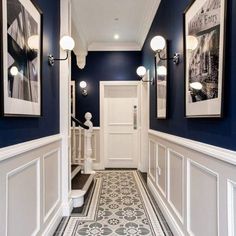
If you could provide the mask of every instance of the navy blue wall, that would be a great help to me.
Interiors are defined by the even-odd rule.
[[[183,62],[176,66],[171,63],[169,65],[169,89],[168,93],[169,105],[168,104],[169,118],[166,120],[156,120],[156,108],[155,87],[151,87],[150,121],[150,125],[152,129],[199,141],[226,148],[236,150],[236,107],[235,102],[236,80],[236,59],[235,55],[236,51],[236,16],[236,0],[227,0],[228,3],[226,53],[226,64],[225,85],[224,112],[224,118],[220,119],[209,118],[201,119],[188,119],[184,118],[184,64]],[[157,13],[143,48],[143,64],[151,70],[152,76],[154,76],[154,55],[150,48],[150,41],[154,35],[163,35],[166,39],[170,40],[169,50],[170,56],[175,52],[180,52],[183,56],[183,21],[182,14],[187,6],[190,2],[190,0],[163,0]]]
[[[86,64],[85,69],[81,70],[77,67],[75,55],[72,56],[72,80],[76,80],[76,116],[82,121],[84,121],[84,114],[88,111],[92,113],[93,117],[92,121],[93,121],[94,126],[99,126],[99,81],[131,80],[137,80],[139,79],[136,74],[137,67],[141,65],[141,52],[89,52],[86,60]],[[88,97],[83,97],[80,90],[79,86],[79,82],[83,80],[86,81],[88,85]]]
[[[58,56],[59,54],[59,48],[58,44],[60,35],[60,0],[35,0],[35,2],[43,12],[43,63],[42,67],[43,71],[42,76],[42,97],[43,101],[42,108],[43,116],[40,118],[0,118],[0,147],[3,147],[38,138],[59,133],[59,68],[57,63],[53,68],[49,67],[47,61],[47,57],[48,53],[52,53],[53,55]]]

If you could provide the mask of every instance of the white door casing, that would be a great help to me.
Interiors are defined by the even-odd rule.
[[[106,168],[137,168],[140,161],[140,81],[120,81],[118,82],[110,81],[108,82],[100,82],[100,111],[101,133],[101,157],[103,157],[103,166]]]

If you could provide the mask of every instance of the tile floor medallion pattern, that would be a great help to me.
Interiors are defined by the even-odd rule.
[[[170,231],[164,227],[161,221],[159,221],[149,197],[146,188],[142,182],[137,171],[102,171],[96,173],[96,185],[90,205],[88,215],[83,217],[70,217],[66,228],[63,234],[65,236],[101,236],[105,235],[118,236],[126,235],[127,236],[139,236],[143,235],[150,236],[155,235],[157,236],[172,235]]]

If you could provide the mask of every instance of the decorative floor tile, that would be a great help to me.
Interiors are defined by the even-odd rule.
[[[97,172],[96,177],[98,185],[97,185],[93,194],[93,199],[90,206],[93,210],[94,214],[87,213],[91,217],[70,217],[69,221],[63,235],[66,236],[77,236],[81,235],[88,236],[98,236],[102,235],[119,236],[119,235],[134,236],[145,235],[150,236],[155,235],[157,236],[172,235],[166,223],[163,224],[161,217],[158,217],[156,211],[153,207],[153,204],[145,185],[142,181],[137,171],[103,171],[101,172]]]

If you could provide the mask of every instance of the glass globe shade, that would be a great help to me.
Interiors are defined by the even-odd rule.
[[[152,50],[156,52],[156,51],[160,51],[164,49],[166,45],[166,40],[161,36],[156,36],[151,40],[150,45],[152,49]]]
[[[13,76],[16,76],[18,73],[19,72],[17,67],[16,66],[12,66],[10,70],[10,74]]]
[[[160,76],[166,76],[167,74],[167,68],[164,66],[158,66],[157,69],[157,74]]]
[[[72,51],[75,46],[75,43],[72,37],[68,36],[63,36],[60,40],[60,45],[63,50],[65,50]]]
[[[196,90],[201,90],[203,86],[202,85],[200,82],[192,82],[194,83],[190,83],[190,87]]]
[[[186,46],[187,50],[195,50],[197,48],[198,44],[198,39],[194,36],[188,35],[187,37]]]
[[[34,50],[38,50],[39,48],[39,35],[33,35],[29,37],[27,42],[30,49]]]
[[[146,73],[146,68],[143,66],[141,66],[137,68],[136,72],[138,76],[143,77]]]
[[[85,81],[81,81],[80,83],[80,87],[83,89],[87,87],[87,83]]]

